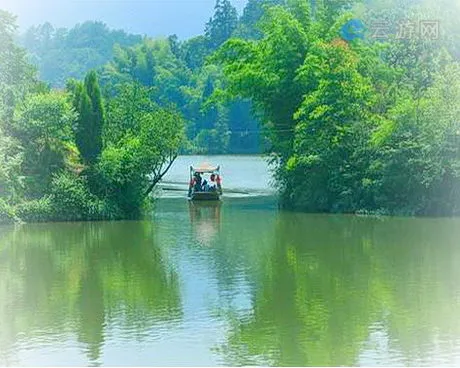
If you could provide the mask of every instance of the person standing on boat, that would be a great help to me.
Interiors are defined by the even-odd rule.
[[[222,193],[222,185],[221,187],[222,180],[219,174],[217,174],[216,177],[217,190],[221,195]]]
[[[194,179],[194,187],[195,191],[202,191],[202,178],[200,173],[199,172],[195,172]]]

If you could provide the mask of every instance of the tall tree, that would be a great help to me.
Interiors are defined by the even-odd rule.
[[[85,164],[90,165],[95,164],[102,151],[103,145],[102,136],[105,118],[103,104],[100,89],[98,82],[96,73],[92,70],[86,77],[83,84],[79,83],[73,86],[74,92],[73,104],[79,115],[76,127],[76,143]]]
[[[241,17],[239,21],[239,24],[237,32],[237,36],[247,39],[259,39],[262,37],[262,33],[258,26],[258,24],[265,12],[268,7],[279,5],[284,5],[287,0],[248,0]]]
[[[209,40],[210,49],[215,50],[231,37],[237,26],[238,21],[238,17],[236,9],[231,4],[229,0],[217,0],[215,7],[215,12],[213,16],[206,25],[205,33]]]
[[[35,69],[28,63],[25,50],[18,47],[15,43],[16,31],[17,27],[15,23],[16,19],[13,15],[0,9],[0,124],[4,124],[5,120],[11,119],[15,103],[23,98],[24,93],[28,90],[35,81]]]
[[[223,62],[223,69],[229,83],[227,90],[232,94],[244,98],[250,98],[261,115],[271,139],[273,151],[278,153],[283,160],[287,159],[292,151],[295,123],[294,115],[309,87],[297,79],[297,72],[304,62],[309,43],[306,26],[301,21],[304,15],[299,12],[293,14],[286,9],[278,7],[273,7],[264,18],[263,30],[266,37],[256,43],[239,39],[231,39],[217,52],[216,59]]]

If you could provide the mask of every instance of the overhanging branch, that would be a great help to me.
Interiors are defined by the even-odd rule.
[[[145,194],[145,196],[147,196],[151,193],[158,182],[164,177],[171,167],[175,160],[178,156],[177,154],[174,154],[170,156],[170,161],[166,167],[163,172],[159,172],[157,175],[155,172],[155,175],[150,186],[149,187],[146,191]]]

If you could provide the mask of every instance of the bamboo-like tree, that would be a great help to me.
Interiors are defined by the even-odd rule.
[[[77,83],[73,86],[74,100],[73,98],[74,107],[80,115],[76,125],[76,143],[84,163],[90,166],[96,163],[102,151],[103,146],[102,135],[105,117],[102,99],[96,73],[92,70],[86,77],[84,83]]]

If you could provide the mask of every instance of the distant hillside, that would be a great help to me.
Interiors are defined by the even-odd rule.
[[[29,28],[20,39],[20,43],[29,51],[32,61],[38,67],[40,78],[56,87],[63,87],[67,79],[71,78],[82,79],[88,70],[102,66],[111,60],[113,56],[113,49],[116,44],[127,47],[139,43],[143,38],[139,35],[132,35],[120,30],[111,30],[104,23],[88,21],[77,25],[71,29],[60,28],[56,29],[49,23]]]

